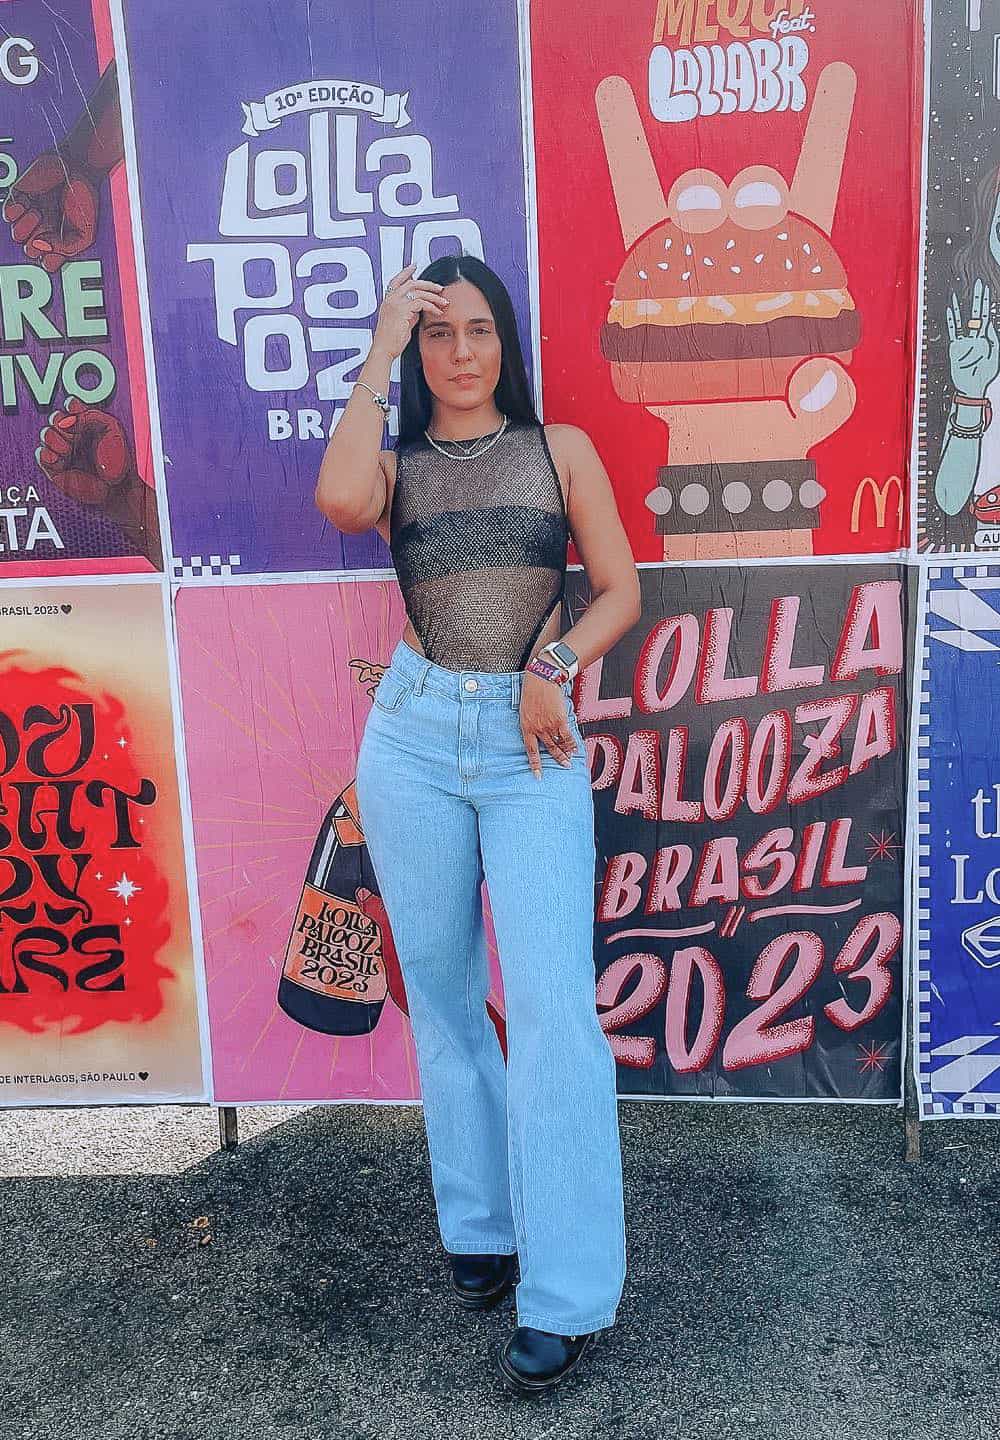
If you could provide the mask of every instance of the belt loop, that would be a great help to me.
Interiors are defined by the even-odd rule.
[[[522,679],[521,672],[512,672],[511,701],[512,708],[519,709]]]
[[[424,661],[414,685],[414,694],[418,696],[422,694],[425,680],[430,668],[430,662]]]

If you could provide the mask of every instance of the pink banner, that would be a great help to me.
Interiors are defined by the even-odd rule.
[[[177,620],[214,1069],[216,1102],[366,1100],[415,1100],[419,1095],[416,1063],[398,963],[357,815],[353,787],[357,751],[375,686],[406,621],[395,583],[342,581],[324,584],[288,584],[185,590],[177,598]],[[491,936],[491,969],[498,974]],[[492,1007],[499,1025],[502,1001]]]

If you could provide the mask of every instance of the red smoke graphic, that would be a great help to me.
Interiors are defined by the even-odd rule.
[[[147,772],[149,760],[160,752],[132,734],[123,702],[108,693],[91,692],[79,676],[64,668],[26,669],[23,652],[0,652],[0,1021],[34,1034],[56,1026],[70,1036],[114,1022],[133,1023],[152,1020],[164,1008],[163,986],[174,974],[156,958],[169,937],[169,885],[145,832],[154,835],[158,786]]]

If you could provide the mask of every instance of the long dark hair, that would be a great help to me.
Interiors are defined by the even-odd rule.
[[[490,308],[501,344],[501,369],[494,397],[496,408],[513,423],[539,424],[529,384],[513,306],[507,288],[496,273],[477,257],[464,254],[442,256],[429,264],[417,278],[446,286],[463,279],[476,286],[485,297]],[[420,440],[431,421],[433,397],[424,376],[420,354],[418,321],[401,356],[401,387],[397,449]]]
[[[991,245],[991,233],[1000,180],[1000,169],[993,164],[983,176],[976,190],[970,238],[955,254],[954,267],[960,290],[958,297],[963,320],[968,319],[975,279],[981,279],[991,287],[994,308],[1000,301],[1000,268],[993,256]]]

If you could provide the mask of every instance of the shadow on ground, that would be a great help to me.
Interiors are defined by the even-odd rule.
[[[297,1113],[268,1133],[175,1175],[2,1180],[4,1253],[0,1316],[4,1376],[0,1436],[21,1440],[394,1440],[398,1437],[667,1440],[992,1440],[1000,1427],[997,1387],[1000,1244],[1000,1130],[984,1123],[926,1125],[922,1165],[903,1165],[899,1113],[880,1109],[668,1105],[621,1103],[628,1203],[629,1278],[617,1328],[604,1334],[576,1377],[545,1401],[508,1399],[494,1375],[492,1356],[513,1325],[510,1303],[485,1316],[468,1316],[450,1302],[433,1214],[419,1109],[340,1106]]]

